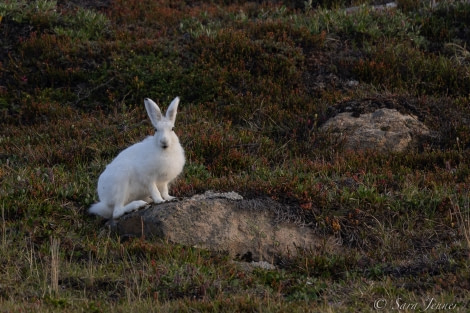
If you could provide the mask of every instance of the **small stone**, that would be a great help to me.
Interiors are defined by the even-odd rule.
[[[253,261],[251,262],[251,266],[252,266],[256,268],[259,268],[267,270],[274,270],[277,268],[274,265],[265,261],[261,261],[257,262]]]
[[[351,81],[347,81],[346,84],[347,87],[357,87],[359,84],[359,82],[355,80],[349,80]]]
[[[204,194],[200,195],[196,195],[192,197],[192,199],[197,201],[207,199],[214,199],[218,198],[222,199],[235,200],[233,201],[243,200],[243,197],[237,193],[232,191],[232,192],[219,193],[211,191],[207,191]]]

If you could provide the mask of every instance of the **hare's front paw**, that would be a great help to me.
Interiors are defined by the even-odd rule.
[[[162,198],[156,198],[158,199],[153,199],[153,201],[155,204],[159,204],[164,202],[166,201]]]
[[[177,198],[174,197],[169,195],[167,195],[163,197],[165,201],[171,201]]]

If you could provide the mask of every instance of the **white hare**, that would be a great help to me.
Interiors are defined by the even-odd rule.
[[[177,113],[180,98],[176,97],[169,106],[165,116],[163,116],[158,106],[150,99],[146,98],[144,102],[149,117],[156,130],[155,134],[123,150],[106,168],[99,178],[97,189],[100,201],[90,207],[89,212],[107,218],[119,218],[124,214],[135,210],[147,204],[149,197],[157,204],[174,198],[168,194],[168,184],[181,173],[185,163],[184,151],[173,129]]]

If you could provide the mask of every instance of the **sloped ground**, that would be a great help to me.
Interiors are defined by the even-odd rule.
[[[455,311],[467,312],[469,295],[469,137],[469,3],[444,3],[432,9],[416,2],[400,1],[393,11],[374,11],[365,6],[350,14],[341,9],[351,4],[339,1],[334,5],[316,2],[251,2],[117,1],[4,1],[0,6],[0,168],[2,227],[0,306],[8,311],[209,311],[227,310],[238,311],[371,311],[380,299],[386,300],[391,311],[397,300],[422,307],[430,297],[441,303],[456,304]],[[183,99],[176,129],[189,158],[183,175],[172,187],[173,193],[183,198],[208,190],[236,190],[248,198],[268,196],[293,209],[286,213],[301,217],[320,237],[337,239],[325,241],[322,247],[283,261],[280,269],[246,272],[223,255],[162,242],[139,240],[122,242],[102,229],[103,223],[85,212],[95,200],[96,179],[109,161],[125,147],[152,132],[142,105],[143,97],[151,97],[164,107],[177,94]],[[416,151],[390,154],[344,152],[341,143],[318,129],[330,117],[350,109],[358,114],[385,107],[415,115],[437,134]]]

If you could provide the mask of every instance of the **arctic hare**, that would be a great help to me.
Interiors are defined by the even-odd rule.
[[[107,218],[119,218],[124,214],[135,210],[147,204],[149,197],[157,204],[174,198],[168,194],[168,184],[181,173],[185,163],[184,151],[173,129],[180,97],[176,97],[169,106],[165,116],[163,116],[158,106],[149,98],[144,99],[145,106],[149,117],[156,130],[154,135],[148,137],[142,141],[131,146],[122,151],[106,168],[99,178],[97,189],[100,201],[90,207],[89,212]]]

